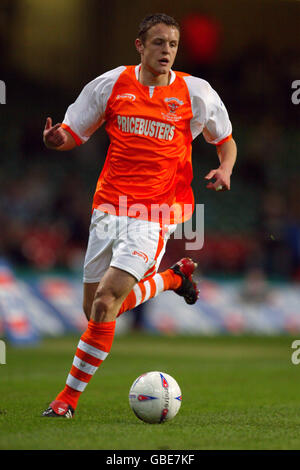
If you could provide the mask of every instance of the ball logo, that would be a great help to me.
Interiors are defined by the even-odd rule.
[[[138,399],[139,401],[152,400],[156,399],[158,398],[147,395],[140,394],[138,395]]]
[[[165,388],[168,388],[168,383],[165,378],[162,374],[160,374],[162,382],[162,386]]]
[[[163,408],[161,415],[160,422],[163,422],[166,418],[169,410],[165,408],[164,410]]]
[[[136,380],[133,385],[132,387],[134,387],[141,378],[142,377],[143,377],[148,374],[145,374],[147,373],[140,375]]]

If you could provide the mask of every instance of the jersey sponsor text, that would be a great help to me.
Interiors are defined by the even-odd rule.
[[[162,140],[166,140],[171,141],[174,136],[175,126],[158,121],[145,119],[137,117],[124,116],[118,115],[117,117],[118,127],[122,132],[141,135],[157,138]]]

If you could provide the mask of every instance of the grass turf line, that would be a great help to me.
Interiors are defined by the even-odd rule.
[[[63,387],[72,362],[78,339],[74,337],[44,340],[39,347],[22,349],[7,347],[7,364],[0,366],[1,395],[0,410],[0,449],[113,449],[117,450],[164,449],[300,449],[299,428],[300,424],[299,403],[300,367],[291,363],[293,337],[165,337],[137,334],[116,337],[110,354],[95,375],[80,399],[75,418],[71,420],[41,418],[41,413]],[[183,398],[181,409],[173,421],[159,425],[145,424],[135,417],[128,404],[128,393],[133,380],[142,373],[150,370],[161,370],[175,377],[181,387]]]

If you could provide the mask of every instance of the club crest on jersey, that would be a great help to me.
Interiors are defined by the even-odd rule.
[[[175,97],[167,97],[169,98],[165,98],[165,100],[164,100],[167,104],[170,112],[173,113],[175,113],[178,107],[184,104],[183,101],[182,101]]]
[[[116,100],[121,99],[126,99],[130,101],[135,101],[136,97],[134,94],[126,93],[122,93],[124,94],[118,94],[116,98]]]

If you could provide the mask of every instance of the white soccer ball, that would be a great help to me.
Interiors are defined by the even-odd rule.
[[[141,375],[134,381],[130,389],[129,396],[129,403],[131,408],[137,417],[143,421],[149,423],[161,423],[173,419],[180,409],[182,398],[180,387],[174,378],[166,373],[158,371],[153,371]]]

